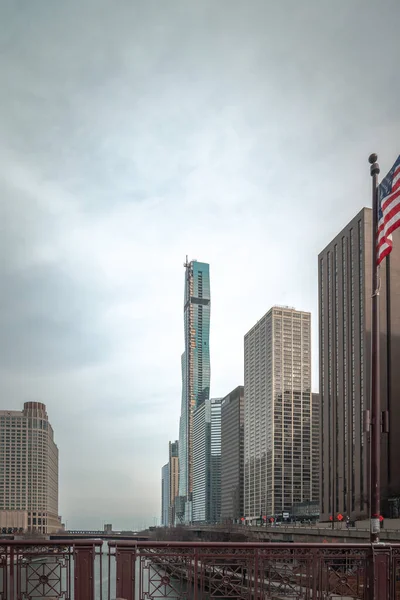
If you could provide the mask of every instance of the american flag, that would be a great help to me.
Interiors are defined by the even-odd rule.
[[[391,233],[400,227],[400,155],[389,172],[379,185],[378,192],[378,230],[377,253],[377,265],[392,251],[392,238]]]

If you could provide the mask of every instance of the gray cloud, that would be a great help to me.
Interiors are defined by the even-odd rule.
[[[0,359],[1,369],[47,372],[57,370],[69,370],[105,360],[110,352],[107,338],[96,323],[96,313],[102,308],[93,292],[86,292],[78,287],[72,277],[63,272],[62,264],[47,266],[42,265],[19,270],[3,274],[0,325],[3,340],[0,344]]]
[[[221,396],[243,381],[242,336],[274,302],[314,311],[314,385],[317,389],[316,254],[369,199],[368,153],[379,150],[384,172],[399,152],[400,126],[398,114],[400,87],[397,76],[399,1],[385,0],[378,5],[369,0],[335,3],[327,0],[275,3],[262,0],[149,3],[97,0],[60,2],[3,0],[0,6],[0,66],[2,90],[0,97],[0,396],[4,407],[20,407],[24,400],[34,399],[46,401],[60,450],[61,510],[72,527],[99,526],[104,518],[123,528],[159,514],[159,469],[166,459],[168,440],[177,438],[180,403],[180,356],[183,345],[183,259],[186,253],[211,263],[212,291],[212,395]]]

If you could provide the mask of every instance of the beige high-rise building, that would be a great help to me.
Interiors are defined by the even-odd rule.
[[[53,430],[49,422],[45,405],[37,402],[26,402],[23,411],[0,411],[0,528],[9,527],[44,533],[50,533],[61,529],[61,523],[58,513],[58,449],[54,441]]]
[[[313,409],[311,389],[311,314],[287,307],[275,306],[244,336],[244,422],[245,458],[244,471],[245,489],[244,508],[246,518],[250,520],[258,519],[262,516],[282,516],[282,512],[290,512],[294,503],[318,500],[319,474],[318,444],[314,443],[313,428]]]

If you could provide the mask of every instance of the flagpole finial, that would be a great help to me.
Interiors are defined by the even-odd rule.
[[[378,157],[376,153],[372,153],[369,157],[369,162],[371,165],[375,163],[376,161],[377,163]]]
[[[378,157],[376,153],[372,153],[369,157],[369,162],[371,166],[370,170],[371,176],[380,174],[380,169],[379,165],[377,161]]]

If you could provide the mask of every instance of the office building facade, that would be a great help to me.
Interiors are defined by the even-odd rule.
[[[161,525],[166,528],[169,524],[169,518],[170,496],[170,483],[169,462],[162,467],[161,474]]]
[[[208,523],[209,511],[208,503],[209,497],[209,476],[208,455],[210,432],[210,427],[209,402],[207,401],[194,410],[193,423],[193,510],[192,518],[194,523]]]
[[[182,523],[190,523],[192,518],[193,466],[193,413],[196,408],[209,399],[210,389],[210,357],[209,344],[210,322],[210,285],[209,264],[185,260],[184,324],[185,349],[181,359],[182,377],[182,399],[179,434],[179,493],[180,501],[176,503],[177,508],[176,521]]]
[[[313,484],[312,471],[319,468],[317,449],[313,447],[312,428],[311,365],[311,314],[286,307],[274,307],[246,334],[244,343],[245,451],[244,475],[245,481],[245,513],[247,519],[254,520],[264,516],[276,516],[289,511],[294,503],[318,499],[318,481]]]
[[[244,515],[244,386],[239,386],[222,400],[221,407],[221,521],[238,523]]]
[[[193,512],[192,519],[195,524],[220,522],[221,503],[221,399],[208,399],[194,410],[193,427]]]
[[[369,434],[364,431],[363,414],[370,406],[370,363],[372,272],[372,210],[364,207],[318,256],[319,289],[319,363],[320,367],[321,433],[320,512],[322,521],[343,514],[355,519],[368,517],[369,507]],[[390,290],[387,286],[387,261],[382,261],[380,269],[380,345],[381,403],[383,411],[389,411],[389,432],[382,435],[381,489],[383,514],[389,510],[388,504],[392,497],[400,497],[400,472],[396,467],[400,450],[400,413],[397,409],[396,398],[400,390],[400,372],[397,366],[400,360],[400,251],[400,231],[393,234],[393,250],[390,256]]]
[[[179,441],[169,442],[169,515],[168,522],[169,526],[173,526],[175,522],[175,500],[178,495],[179,491]]]
[[[26,402],[23,411],[0,410],[0,527],[11,527],[39,533],[52,533],[61,529],[61,521],[58,515],[58,449],[54,441],[54,434],[44,404],[37,402]]]
[[[312,442],[312,451],[313,455],[311,475],[312,483],[312,497],[310,501],[313,505],[320,500],[320,481],[321,459],[321,428],[320,417],[321,411],[320,404],[321,402],[319,393],[312,393],[312,399],[311,397],[312,405],[311,420],[312,428],[311,432]]]
[[[212,524],[220,522],[221,508],[221,406],[222,398],[210,400],[210,451],[209,456],[210,464],[209,468],[210,474],[210,503],[209,522]]]

